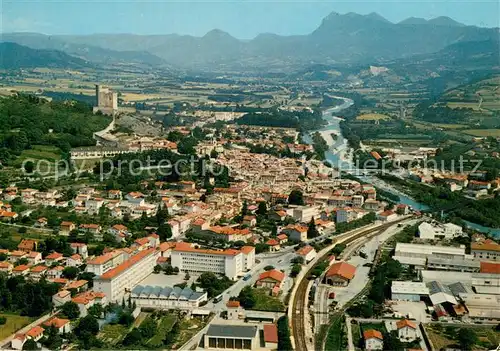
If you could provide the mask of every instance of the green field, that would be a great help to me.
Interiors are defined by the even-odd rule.
[[[254,294],[256,301],[255,306],[251,309],[262,311],[275,311],[280,312],[285,310],[285,307],[279,298],[275,297],[269,295],[269,289],[264,289],[258,288],[254,290]]]
[[[460,328],[470,328],[474,330],[478,338],[478,342],[472,349],[476,350],[493,349],[499,345],[500,341],[500,333],[494,330],[495,326],[466,325],[460,326],[449,326],[443,327],[442,325],[434,324],[429,324],[424,327],[435,349],[440,350],[449,347],[458,346],[456,334]]]
[[[347,337],[345,329],[346,329],[345,322],[343,317],[337,317],[332,323],[329,328],[328,331],[325,344],[325,351],[334,351],[343,350],[347,349]]]
[[[470,129],[462,131],[467,134],[479,137],[489,137],[487,136],[496,137],[500,137],[500,129]]]
[[[374,113],[366,113],[356,117],[357,120],[366,120],[371,121],[386,120],[391,118],[387,116],[382,114]]]
[[[31,323],[33,319],[28,317],[16,315],[14,314],[0,313],[0,317],[6,317],[7,320],[5,324],[0,327],[0,341],[6,338],[20,329]]]
[[[177,317],[173,314],[169,314],[162,317],[158,323],[158,327],[155,334],[147,343],[148,346],[155,348],[162,344],[166,334],[171,330],[173,326],[177,319]]]
[[[125,337],[129,330],[129,328],[123,325],[117,324],[112,325],[107,323],[102,329],[99,334],[99,339],[100,339],[108,344],[113,345],[117,344]]]

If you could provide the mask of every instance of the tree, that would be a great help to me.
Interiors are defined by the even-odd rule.
[[[277,346],[278,351],[288,351],[293,349],[290,338],[290,333],[288,319],[286,315],[281,317],[280,317],[277,322],[278,336],[278,348]]]
[[[139,330],[141,334],[144,339],[148,339],[152,338],[155,334],[157,329],[157,323],[151,318],[146,318],[141,324],[139,327]]]
[[[71,301],[68,301],[61,306],[61,311],[68,319],[72,320],[77,319],[80,315],[80,311],[78,306],[75,302]]]
[[[292,267],[290,274],[291,277],[296,277],[300,272],[302,268],[303,267],[299,264],[294,264]]]
[[[254,295],[253,290],[250,286],[245,286],[240,292],[238,299],[240,302],[241,306],[247,309],[250,309],[255,306],[256,300]]]
[[[458,331],[457,338],[462,350],[471,350],[474,345],[478,342],[478,338],[476,333],[473,329],[469,328],[462,328]]]
[[[294,205],[300,205],[300,206],[304,205],[303,193],[299,190],[292,190],[288,198],[288,203]]]
[[[258,204],[257,214],[261,215],[265,215],[267,212],[267,206],[266,202],[262,201]]]
[[[267,271],[273,270],[275,267],[271,265],[268,265],[264,267],[264,270]]]
[[[314,238],[320,235],[317,229],[315,224],[314,217],[312,217],[308,226],[307,235],[308,238]]]
[[[134,321],[135,320],[132,314],[129,312],[122,311],[120,314],[118,321],[119,324],[127,326],[130,326]]]
[[[248,213],[248,207],[247,202],[245,199],[242,206],[241,215],[242,217],[247,215]]]
[[[22,349],[25,350],[38,350],[38,347],[36,341],[32,340],[34,339],[29,338],[24,344]]]
[[[154,266],[153,273],[157,274],[161,272],[162,268],[162,266],[157,264],[157,265]]]
[[[91,272],[83,272],[78,275],[78,279],[82,280],[86,280],[89,288],[90,290],[93,286],[93,280],[95,276],[95,274]]]
[[[62,274],[63,277],[68,279],[71,280],[75,279],[78,276],[79,270],[77,267],[68,266],[63,269]]]
[[[159,235],[160,239],[160,241],[165,241],[172,237],[172,233],[171,226],[167,223],[163,223],[158,227],[157,234]]]
[[[47,348],[51,350],[55,350],[60,348],[62,344],[63,341],[59,333],[58,329],[53,326],[48,326],[50,327],[44,327],[44,337],[42,340],[42,344]]]
[[[303,264],[304,262],[304,258],[301,256],[298,256],[294,257],[291,261],[291,263],[296,264]]]
[[[184,279],[185,280],[189,280],[190,279],[190,275],[189,272],[186,272]]]
[[[400,341],[398,336],[396,332],[392,330],[392,332],[384,334],[383,336],[383,340],[384,350],[399,351],[403,351],[406,349],[405,348],[404,344]]]
[[[97,319],[93,316],[89,314],[89,315],[86,316],[80,319],[77,328],[75,328],[74,332],[79,338],[87,333],[91,335],[96,335],[99,331],[99,325]]]
[[[142,339],[142,335],[138,328],[133,328],[125,337],[122,342],[122,343],[124,346],[128,346],[135,345],[140,343]]]
[[[0,253],[0,261],[6,261],[8,257],[8,255],[4,253]]]
[[[103,307],[100,303],[97,303],[88,308],[88,314],[89,314],[97,318],[100,318],[104,312],[104,308]]]

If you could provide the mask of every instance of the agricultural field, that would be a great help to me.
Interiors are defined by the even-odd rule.
[[[469,129],[462,131],[465,133],[473,136],[480,137],[500,137],[500,129]]]
[[[197,317],[189,319],[185,317],[180,323],[180,331],[175,342],[179,346],[183,345],[191,339],[195,335],[201,330],[205,327],[209,320],[208,317],[203,319]]]
[[[6,317],[6,323],[0,327],[0,341],[6,338],[18,330],[30,324],[34,320],[28,317],[12,314],[4,313],[0,313],[0,317]]]
[[[267,311],[284,311],[285,307],[279,298],[275,297],[269,295],[268,289],[261,289],[257,288],[253,290],[255,298],[255,304],[252,310]]]
[[[365,113],[367,114],[363,114],[356,117],[357,120],[366,120],[371,121],[386,120],[390,119],[390,117],[383,114],[373,113]]]
[[[464,325],[457,326],[450,325],[445,327],[440,324],[430,324],[425,326],[426,331],[433,345],[436,350],[446,349],[448,347],[459,347],[457,337],[458,331],[462,328],[469,328],[473,330],[477,336],[478,341],[472,348],[472,350],[485,350],[497,347],[500,342],[500,332],[495,331],[495,326]]]
[[[99,339],[100,339],[110,345],[115,345],[119,343],[126,335],[129,331],[129,328],[123,325],[119,324],[106,324],[102,329],[99,334]]]

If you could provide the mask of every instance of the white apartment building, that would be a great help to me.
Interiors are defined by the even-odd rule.
[[[244,246],[239,250],[242,252],[244,260],[244,264],[243,265],[244,269],[242,270],[246,271],[250,270],[255,264],[255,247],[251,246]]]
[[[233,280],[242,275],[246,269],[244,255],[241,251],[232,249],[222,251],[198,249],[194,248],[188,243],[180,242],[176,246],[172,251],[171,256],[171,266],[178,267],[180,271],[201,273],[202,272],[211,272],[225,275]]]
[[[463,235],[463,231],[461,227],[452,223],[448,223],[444,224],[423,222],[418,226],[419,238],[427,240],[433,240],[437,238],[441,238],[450,239]]]
[[[112,251],[96,257],[86,262],[86,272],[94,273],[97,277],[102,275],[111,269],[117,266],[123,262],[125,258],[122,251]]]
[[[94,290],[98,292],[103,292],[108,298],[109,302],[119,302],[127,291],[130,291],[133,287],[147,276],[152,273],[153,269],[160,254],[160,252],[154,248],[143,250],[117,266],[113,268],[94,280]]]
[[[320,212],[318,207],[302,206],[293,209],[293,215],[294,219],[300,222],[309,222],[313,217],[318,218]]]

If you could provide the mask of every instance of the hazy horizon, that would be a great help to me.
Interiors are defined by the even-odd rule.
[[[417,2],[406,0],[396,2],[388,1],[382,3],[373,1],[355,2],[316,2],[312,1],[294,2],[275,1],[271,2],[229,1],[219,1],[215,2],[201,1],[196,2],[154,1],[144,2],[136,0],[122,1],[111,0],[106,2],[69,0],[65,2],[31,0],[33,1],[3,1],[0,28],[2,33],[15,32],[35,32],[56,35],[125,34],[151,35],[172,34],[202,36],[214,29],[220,29],[239,39],[251,39],[262,33],[272,33],[280,35],[302,35],[311,33],[319,26],[323,18],[332,12],[344,13],[353,12],[365,15],[374,11],[395,24],[409,17],[420,17],[427,20],[442,16],[446,16],[464,24],[485,27],[500,27],[498,15],[500,6],[496,1],[475,1],[463,2],[444,0],[435,3],[426,1]]]

